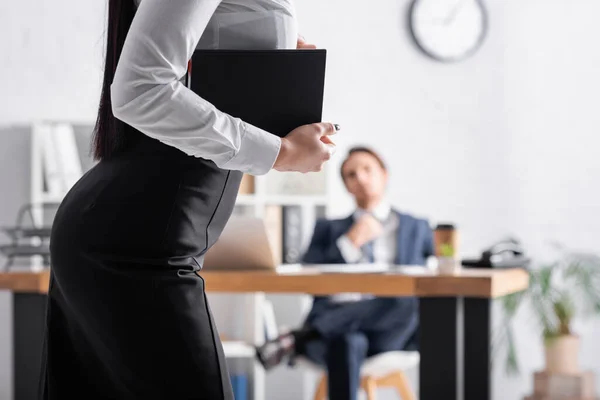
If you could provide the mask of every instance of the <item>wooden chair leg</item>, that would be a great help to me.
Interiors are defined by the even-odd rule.
[[[361,381],[361,385],[363,389],[366,392],[367,400],[376,400],[377,385],[375,379],[374,379],[370,377],[364,377]]]
[[[417,400],[411,388],[406,376],[403,371],[399,371],[394,374],[394,385],[400,396],[402,400]]]
[[[326,400],[328,396],[327,378],[327,374],[323,374],[318,384],[316,391],[315,390],[314,400]]]

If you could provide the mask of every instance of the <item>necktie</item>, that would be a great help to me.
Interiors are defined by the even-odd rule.
[[[368,263],[373,263],[375,262],[374,251],[374,241],[370,241],[363,246],[364,250],[363,251]]]

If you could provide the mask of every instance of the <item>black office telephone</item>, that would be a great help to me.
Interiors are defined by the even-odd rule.
[[[510,238],[499,241],[483,251],[480,259],[462,259],[462,265],[466,267],[477,268],[514,268],[516,267],[527,268],[531,260],[525,255],[525,252],[519,241],[513,238]]]

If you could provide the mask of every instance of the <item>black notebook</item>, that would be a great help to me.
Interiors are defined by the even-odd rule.
[[[188,86],[196,93],[222,111],[276,135],[282,137],[299,126],[322,121],[323,100],[326,58],[326,50],[196,50],[193,55],[191,68],[188,78]]]

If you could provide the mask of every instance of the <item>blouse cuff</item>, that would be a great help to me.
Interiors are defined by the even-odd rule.
[[[257,127],[242,121],[242,132],[239,150],[227,163],[230,169],[236,169],[252,175],[263,175],[269,172],[273,167],[279,153],[281,145],[281,138]]]

